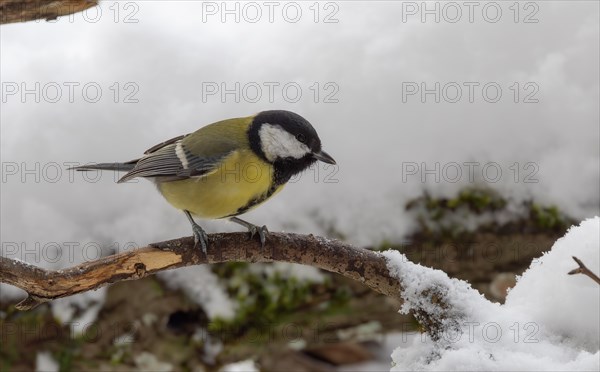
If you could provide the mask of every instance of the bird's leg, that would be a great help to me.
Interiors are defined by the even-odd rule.
[[[185,213],[192,226],[193,233],[196,247],[200,243],[202,251],[206,258],[207,254],[208,236],[204,230],[195,222],[191,215],[189,211],[184,210],[184,214]]]
[[[267,227],[264,225],[261,227],[255,225],[236,217],[230,217],[229,220],[243,226],[247,228],[250,233],[250,239],[256,234],[258,234],[260,239],[261,245],[264,248],[268,231]]]

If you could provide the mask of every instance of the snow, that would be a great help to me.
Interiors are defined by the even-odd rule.
[[[343,328],[336,331],[336,336],[341,340],[364,341],[376,339],[381,333],[382,329],[380,321],[369,321],[371,322],[364,323],[354,327],[347,328]]]
[[[242,361],[236,363],[232,363],[224,366],[220,369],[220,372],[258,372],[259,370],[256,365],[254,361],[250,359]]]
[[[379,372],[389,370],[390,366],[390,356],[395,349],[406,344],[411,344],[415,337],[420,337],[418,333],[412,332],[392,332],[381,335],[377,347],[369,348],[369,351],[374,355],[374,359],[369,361],[353,364],[338,366],[335,371],[344,372]]]
[[[53,358],[50,352],[45,351],[43,352],[38,352],[36,356],[36,363],[35,372],[59,372],[59,365],[57,361]]]
[[[53,316],[61,325],[69,325],[73,337],[79,336],[83,334],[93,326],[98,314],[102,308],[106,294],[107,287],[103,287],[93,291],[84,292],[74,296],[62,298],[55,300],[50,303]]]
[[[561,335],[575,343],[579,347],[592,352],[600,350],[600,286],[588,277],[580,274],[565,277],[564,273],[578,267],[572,256],[579,258],[592,271],[600,276],[600,229],[599,218],[583,221],[579,227],[572,227],[564,237],[556,241],[551,250],[538,259],[533,261],[530,267],[518,280],[517,284],[507,295],[506,306],[524,314],[544,324],[547,329],[553,333]]]
[[[392,353],[393,371],[416,370],[567,370],[596,371],[600,369],[599,333],[600,289],[597,283],[582,275],[570,276],[566,273],[577,266],[570,256],[577,256],[595,273],[600,272],[600,217],[583,221],[578,227],[572,227],[565,236],[557,241],[549,252],[539,259],[535,260],[510,292],[504,305],[490,302],[463,281],[448,278],[446,274],[408,261],[405,256],[396,251],[383,252],[389,261],[388,266],[392,275],[399,279],[403,287],[402,294],[405,299],[401,312],[421,307],[431,314],[449,316],[443,325],[448,327],[437,341],[427,336],[414,338],[411,344],[400,346]],[[431,288],[439,289],[442,300],[447,302],[452,310],[448,311],[438,304],[429,304],[422,291]]]
[[[158,359],[154,354],[144,351],[134,357],[134,361],[138,370],[142,371],[165,372],[170,372],[174,370],[173,365],[167,362],[163,362]]]
[[[124,346],[132,344],[135,340],[135,336],[133,332],[129,332],[122,334],[114,338],[112,344],[118,348],[119,347],[124,347]]]
[[[7,303],[12,302],[18,300],[24,299],[28,296],[25,291],[13,286],[4,284],[5,283],[0,283],[0,303]]]
[[[254,264],[249,267],[249,271],[257,275],[264,275],[268,278],[278,276],[284,279],[295,278],[297,281],[302,282],[323,283],[326,277],[319,269],[311,266],[290,263],[282,262],[275,262],[267,264],[262,263]]]
[[[174,270],[165,271],[157,274],[160,279],[166,284],[169,289],[175,290],[180,289],[193,301],[202,307],[210,319],[220,318],[225,319],[232,319],[235,315],[236,305],[228,296],[218,277],[213,273],[208,265],[201,265],[199,266],[191,266]]]

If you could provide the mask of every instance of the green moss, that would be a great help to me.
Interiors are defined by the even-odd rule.
[[[573,224],[573,220],[560,211],[557,206],[552,205],[550,206],[542,206],[535,203],[531,203],[530,208],[530,217],[537,227],[541,229],[558,230],[562,230],[566,229]]]
[[[526,201],[516,208],[508,208],[511,201],[490,188],[482,187],[469,187],[458,192],[456,196],[449,198],[435,198],[425,191],[422,196],[410,200],[406,205],[407,212],[413,215],[418,224],[418,228],[412,237],[424,241],[429,241],[435,244],[446,241],[468,242],[477,232],[488,232],[497,234],[510,233],[542,233],[546,232],[557,233],[563,232],[575,222],[555,206],[543,206],[532,201]],[[503,213],[503,217],[509,217],[507,223],[499,224],[498,213]]]
[[[58,353],[59,354],[54,356],[57,360],[59,364],[59,371],[63,372],[70,371],[72,371],[71,370],[74,354],[70,348],[64,348]]]
[[[11,363],[8,359],[0,358],[0,371],[10,371],[11,369],[12,364]]]
[[[439,221],[449,213],[456,211],[462,208],[474,214],[479,215],[485,212],[492,212],[501,210],[505,208],[507,204],[507,200],[493,190],[488,188],[470,187],[459,192],[457,196],[449,199],[443,198],[434,198],[428,192],[424,192],[423,196],[419,197],[408,202],[405,208],[408,210],[420,208],[427,212],[427,218],[434,221]]]
[[[60,326],[55,323],[47,310],[46,306],[40,307],[32,311],[22,312],[15,309],[13,305],[7,309],[6,316],[0,319],[1,344],[0,351],[0,359],[4,365],[11,365],[30,357],[31,353],[31,348],[36,344],[37,340],[44,337],[49,332],[48,329],[60,329]]]
[[[2,342],[2,346],[0,349],[0,359],[2,362],[3,367],[2,370],[10,370],[10,365],[18,360],[19,355],[19,351],[17,347],[16,337],[8,332],[4,332],[4,328],[3,327]],[[5,365],[9,367],[4,368]]]
[[[164,290],[160,283],[156,280],[151,280],[150,283],[152,290],[159,296],[164,296],[165,291]]]
[[[221,277],[226,279],[228,294],[237,302],[237,306],[235,318],[231,320],[213,319],[209,325],[209,331],[218,334],[226,339],[230,337],[234,337],[254,329],[260,330],[267,325],[275,325],[283,321],[287,315],[297,311],[297,309],[311,304],[317,284],[306,281],[301,281],[293,277],[286,277],[277,272],[268,275],[258,270],[253,270],[249,263],[226,263],[212,267],[214,272]]]
[[[125,348],[121,347],[112,347],[111,349],[112,351],[109,356],[110,364],[114,366],[117,366],[123,364],[124,360],[128,357],[130,353]]]

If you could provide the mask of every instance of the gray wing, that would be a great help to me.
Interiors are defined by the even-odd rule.
[[[145,152],[145,156],[137,160],[133,169],[123,176],[118,182],[121,183],[137,177],[154,178],[158,178],[161,182],[165,182],[185,179],[187,178],[203,176],[217,169],[220,162],[233,151],[233,148],[227,150],[210,156],[200,156],[192,154],[186,147],[183,140],[186,136],[180,136],[155,146]]]
[[[170,139],[154,146],[144,152],[144,155],[147,155],[167,146],[168,145],[173,144],[189,135],[190,134],[184,134],[186,135],[181,135]]]

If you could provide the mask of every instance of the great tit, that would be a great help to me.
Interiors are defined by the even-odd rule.
[[[301,172],[318,160],[331,164],[336,164],[335,160],[322,150],[320,138],[311,124],[298,114],[282,110],[262,111],[254,116],[224,120],[203,127],[192,133],[176,137],[149,148],[141,158],[122,163],[105,163],[75,167],[79,171],[100,170],[127,171],[119,183],[138,177],[148,178],[155,183],[159,191],[172,206],[183,211],[191,223],[196,244],[200,246],[206,256],[208,235],[194,220],[192,215],[208,219],[219,219],[226,218],[247,228],[251,237],[258,234],[263,247],[268,233],[266,226],[259,227],[236,217],[254,208],[279,192],[291,177]]]

